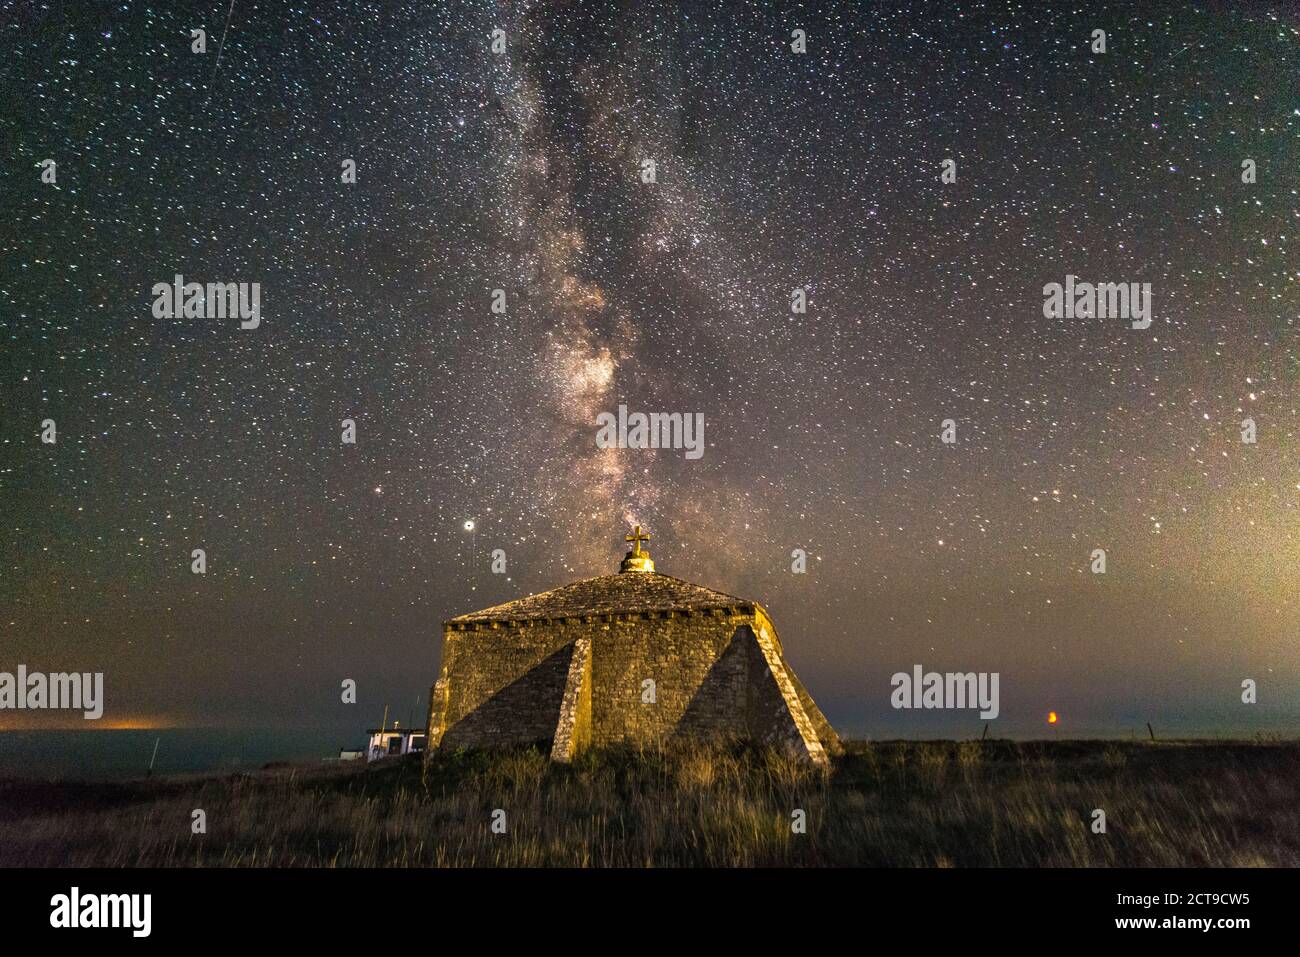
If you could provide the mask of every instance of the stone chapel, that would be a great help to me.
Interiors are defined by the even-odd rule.
[[[773,622],[762,605],[659,573],[643,544],[648,538],[637,525],[618,573],[587,579],[444,621],[441,673],[429,696],[428,748],[485,747],[542,742],[549,747],[552,760],[569,761],[580,749],[624,743],[661,744],[680,737],[748,739],[772,745],[819,765],[841,750],[839,738],[788,664]]]

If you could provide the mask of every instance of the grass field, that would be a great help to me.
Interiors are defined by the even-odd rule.
[[[1300,866],[1300,742],[971,742],[853,742],[829,774],[803,768],[767,751],[749,747],[683,747],[661,752],[606,751],[586,754],[571,766],[552,766],[541,750],[438,754],[424,767],[418,757],[358,765],[277,768],[242,774],[175,777],[108,785],[0,780],[0,865],[7,866],[940,866]],[[206,812],[207,834],[191,833],[193,810]],[[1106,834],[1092,833],[1093,810],[1106,812]],[[505,834],[492,832],[493,811],[504,810]],[[806,834],[791,828],[796,809],[806,815]]]

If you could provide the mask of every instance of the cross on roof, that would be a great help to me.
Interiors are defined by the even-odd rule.
[[[625,537],[625,541],[630,542],[635,542],[633,554],[637,555],[641,554],[641,542],[650,540],[650,535],[642,533],[640,524],[636,525],[633,534]]]

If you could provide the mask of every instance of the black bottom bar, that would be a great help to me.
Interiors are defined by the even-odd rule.
[[[38,936],[155,941],[204,944],[241,943],[339,944],[351,940],[375,943],[388,933],[437,931],[444,944],[481,934],[497,948],[513,938],[535,947],[547,939],[581,941],[586,931],[611,922],[622,926],[626,944],[680,941],[683,932],[709,939],[772,941],[804,933],[822,939],[832,923],[851,939],[906,932],[924,946],[948,940],[974,945],[1037,940],[1043,932],[1071,942],[1101,938],[1201,938],[1227,944],[1258,931],[1277,933],[1294,922],[1295,870],[739,870],[735,871],[317,870],[0,870],[0,922],[7,942]],[[122,899],[104,905],[100,895],[148,895],[148,938],[136,938],[131,925],[144,925],[144,910],[129,910]],[[123,925],[115,928],[53,927],[52,919],[70,925],[75,886],[79,924],[102,911]]]

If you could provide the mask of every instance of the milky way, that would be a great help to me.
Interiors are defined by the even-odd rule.
[[[859,4],[236,3],[217,65],[228,3],[0,4],[3,167],[0,320],[4,336],[0,452],[4,523],[0,668],[105,670],[108,718],[156,723],[357,727],[426,690],[436,673],[440,620],[617,566],[629,524],[646,525],[658,570],[765,603],[794,665],[832,720],[854,734],[977,733],[889,710],[889,675],[913,667],[1000,671],[1006,733],[1039,734],[1049,707],[1075,732],[1126,733],[1148,722],[1220,734],[1300,728],[1300,260],[1300,24],[1293,6],[1077,5],[1061,14],[1009,3],[911,11]],[[1141,331],[1118,319],[1045,319],[1042,288],[1067,277],[1152,284],[1153,323]],[[150,288],[174,276],[262,284],[262,322],[153,318]],[[618,408],[704,414],[706,452],[596,448],[595,419]],[[358,710],[338,702],[343,678],[358,680]],[[1260,683],[1259,705],[1240,704],[1244,678]],[[208,53],[191,52],[191,28],[207,30]],[[792,550],[807,550],[808,574],[791,573]],[[357,444],[339,442],[343,418],[356,420]],[[207,575],[190,573],[196,547],[208,553]],[[43,420],[57,422],[57,444],[40,442]],[[1089,568],[1095,548],[1107,550],[1106,575]],[[807,312],[791,312],[792,290],[807,290]],[[492,550],[505,550],[507,574],[491,573]]]

